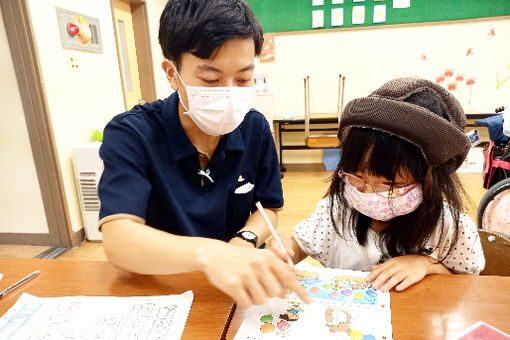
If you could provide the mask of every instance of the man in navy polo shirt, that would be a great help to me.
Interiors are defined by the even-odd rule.
[[[160,20],[159,40],[165,57],[162,67],[172,88],[176,91],[166,99],[143,105],[117,116],[106,126],[100,155],[104,162],[104,170],[99,186],[101,205],[99,225],[102,229],[105,253],[113,264],[128,271],[147,274],[168,274],[200,270],[204,272],[212,284],[231,296],[242,306],[264,303],[267,297],[284,295],[283,284],[308,301],[308,295],[296,279],[291,267],[268,250],[256,249],[271,235],[262,217],[255,207],[257,201],[261,202],[273,223],[277,224],[277,210],[284,206],[277,155],[268,122],[260,113],[249,108],[254,95],[253,82],[254,58],[260,54],[263,40],[261,27],[251,9],[241,0],[172,0],[167,3]]]

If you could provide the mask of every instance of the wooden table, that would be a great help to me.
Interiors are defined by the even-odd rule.
[[[0,300],[0,315],[4,314],[17,300],[23,291],[41,297],[50,297],[79,295],[100,296],[141,296],[179,294],[191,289],[195,293],[191,311],[184,329],[182,339],[219,339],[226,324],[232,304],[232,299],[208,283],[204,275],[200,273],[195,273],[171,275],[151,276],[131,274],[117,269],[107,262],[23,259],[0,258],[0,271],[4,276],[0,283],[0,291],[35,270],[40,269],[41,273]]]
[[[455,339],[456,335],[478,321],[483,321],[505,332],[510,334],[510,277],[482,276],[454,275],[435,275],[427,277],[421,282],[403,292],[391,292],[391,306],[393,339],[398,340],[426,340]],[[233,339],[240,326],[246,310],[238,308],[235,312],[227,334],[227,339]]]

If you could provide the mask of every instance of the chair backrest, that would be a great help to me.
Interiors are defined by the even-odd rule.
[[[482,246],[486,262],[484,270],[479,274],[484,275],[491,275],[510,276],[510,238],[503,234],[495,232],[479,229],[478,232],[480,236]]]
[[[324,133],[313,135],[310,132],[311,107],[310,88],[310,76],[307,75],[304,79],[304,133],[305,145],[314,148],[337,148],[339,145],[339,141],[337,137],[337,131],[333,134],[324,134]],[[345,80],[345,76],[339,74],[338,95],[337,112],[334,114],[312,114],[317,118],[327,118],[324,116],[334,116],[336,119],[338,127],[339,126],[341,114],[343,110]]]

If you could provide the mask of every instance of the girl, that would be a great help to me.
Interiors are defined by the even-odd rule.
[[[342,143],[342,156],[327,193],[311,216],[297,225],[292,238],[283,239],[289,254],[295,263],[310,255],[327,267],[371,271],[367,278],[375,289],[388,291],[394,287],[400,292],[430,274],[441,273],[462,273],[477,274],[483,269],[485,262],[478,233],[472,220],[462,212],[461,193],[465,194],[454,171],[462,164],[470,147],[470,141],[464,134],[465,116],[459,102],[445,89],[427,80],[411,78],[398,78],[387,83],[367,97],[355,99],[347,105],[341,118],[338,136]],[[270,248],[284,258],[275,242],[269,241]]]

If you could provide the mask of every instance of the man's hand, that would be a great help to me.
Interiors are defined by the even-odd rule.
[[[292,245],[292,239],[281,235],[279,235],[281,241],[284,246],[286,253],[283,253],[277,241],[273,238],[267,241],[267,248],[271,250],[280,258],[284,261],[286,261],[287,257],[288,257],[292,258],[295,254]]]
[[[267,298],[274,297],[286,297],[285,287],[295,292],[302,301],[310,303],[311,299],[304,288],[297,279],[295,273],[289,265],[284,262],[269,250],[251,248],[224,243],[214,245],[214,247],[196,249],[196,261],[201,265],[201,269],[212,284],[236,300],[237,304],[242,307],[248,307],[253,304],[259,305],[264,304]]]
[[[276,240],[272,238],[268,241],[266,247],[274,252],[281,259],[286,262],[289,256],[293,263],[297,263],[304,259],[306,255],[301,249],[296,241],[293,237],[287,237],[280,235],[279,236],[286,251],[286,254],[282,252],[282,251]]]
[[[401,291],[422,280],[427,275],[437,273],[450,273],[445,267],[434,259],[425,255],[406,255],[393,258],[381,264],[372,267],[372,270],[367,277],[367,281],[371,282],[373,288],[386,292],[390,290],[394,287],[397,291]]]

